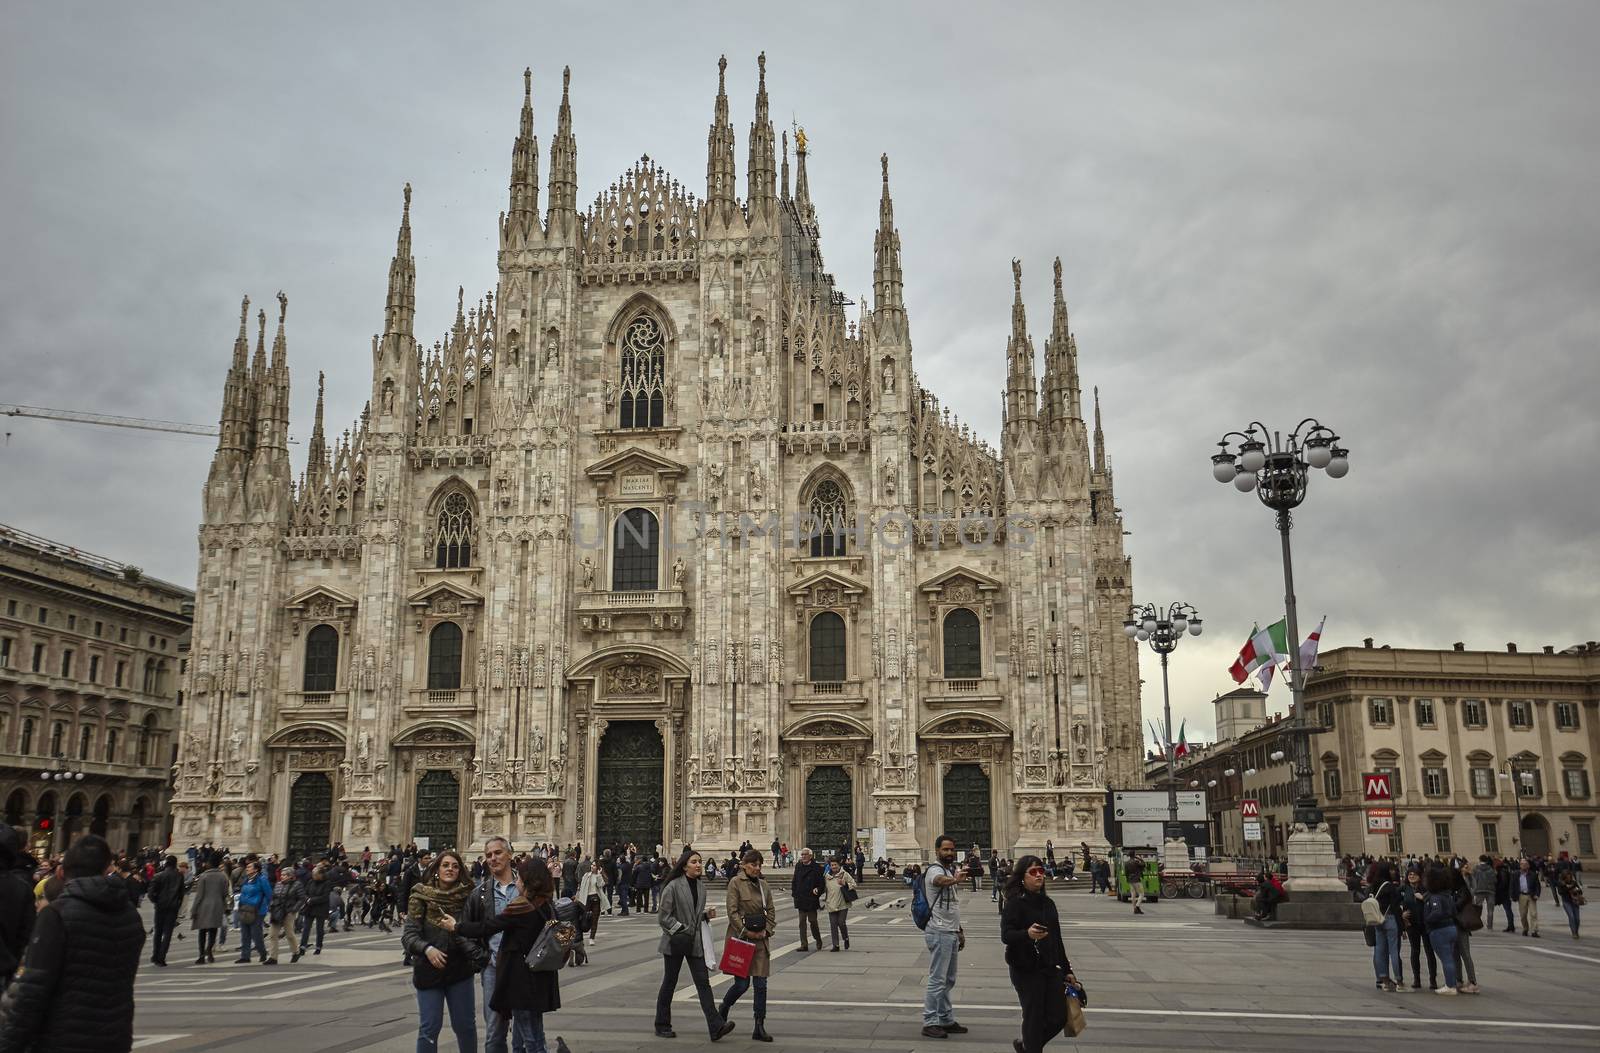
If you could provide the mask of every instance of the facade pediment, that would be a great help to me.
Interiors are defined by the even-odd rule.
[[[632,445],[585,468],[585,474],[597,482],[611,482],[618,479],[625,480],[631,475],[647,474],[664,481],[679,479],[687,473],[686,466],[661,454]]]
[[[798,599],[810,597],[815,600],[819,592],[836,591],[840,597],[857,597],[865,593],[866,585],[847,576],[831,570],[825,570],[812,575],[788,587],[787,591],[789,595]],[[821,606],[836,606],[840,600],[836,599],[831,603],[817,603]]]
[[[996,718],[984,713],[973,711],[960,711],[932,718],[918,729],[918,736],[923,739],[986,737],[1011,737],[1011,730]]]
[[[344,732],[339,725],[324,721],[304,721],[295,723],[281,729],[266,740],[264,744],[269,747],[286,746],[310,746],[343,747],[345,740]]]
[[[341,591],[325,585],[319,585],[299,592],[285,603],[285,609],[293,611],[305,611],[317,616],[329,617],[337,613],[342,614],[354,609],[359,604],[356,599]]]
[[[944,593],[947,597],[966,588],[972,590],[970,599],[982,594],[999,590],[1002,584],[999,580],[965,566],[957,566],[923,583],[919,587],[921,592],[933,594]]]
[[[444,615],[456,613],[465,608],[482,606],[482,597],[476,593],[447,581],[440,581],[413,593],[406,601],[412,609]]]
[[[872,739],[871,729],[858,719],[841,714],[813,714],[796,720],[780,733],[783,740],[801,739]]]
[[[428,746],[451,745],[471,745],[475,741],[471,727],[465,722],[453,720],[433,719],[418,721],[400,730],[394,738],[394,745],[424,745]]]

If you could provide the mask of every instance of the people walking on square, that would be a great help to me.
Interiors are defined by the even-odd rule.
[[[966,872],[971,882],[971,891],[976,892],[981,891],[982,878],[984,867],[982,858],[977,845],[972,844],[964,861]]]
[[[1532,861],[1524,857],[1520,862],[1520,870],[1513,878],[1513,895],[1517,898],[1522,934],[1536,938],[1539,936],[1538,903],[1542,890],[1539,875],[1533,866]]]
[[[854,891],[857,887],[856,879],[844,870],[839,859],[830,862],[825,897],[825,908],[828,914],[830,929],[831,951],[838,953],[842,936],[844,950],[848,950],[850,945],[848,926],[848,917],[851,901],[846,894],[846,890]]]
[[[651,888],[654,882],[654,860],[641,858],[635,863],[632,880],[633,909],[638,913],[644,913],[649,910]]]
[[[1428,967],[1428,985],[1430,990],[1437,990],[1437,960],[1423,920],[1423,902],[1427,894],[1422,883],[1422,872],[1417,866],[1408,868],[1400,893],[1401,923],[1410,948],[1410,961],[1413,981],[1410,987],[1414,990],[1421,990],[1421,960],[1425,953]],[[1403,973],[1399,978],[1400,985],[1404,985]]]
[[[1481,916],[1475,904],[1470,881],[1472,871],[1470,864],[1463,860],[1449,868],[1450,888],[1456,904],[1457,937],[1455,955],[1455,966],[1460,992],[1473,995],[1479,992],[1474,961],[1471,952],[1471,933],[1474,927],[1482,928]]]
[[[799,920],[800,934],[800,951],[805,952],[810,950],[807,940],[807,924],[818,951],[822,947],[817,915],[824,893],[825,877],[822,866],[815,861],[812,850],[807,847],[801,849],[799,862],[794,870],[791,885],[791,892]]]
[[[217,937],[225,922],[228,901],[231,890],[226,875],[207,860],[197,862],[200,872],[194,883],[190,909],[191,927],[198,930],[199,947],[196,964],[214,963]]]
[[[671,1020],[671,1002],[681,970],[687,962],[712,1041],[717,1041],[735,1029],[735,1024],[720,1017],[711,991],[700,926],[715,919],[716,909],[707,907],[707,883],[701,854],[687,845],[669,873],[663,889],[657,916],[661,932],[657,948],[664,961],[664,975],[657,999],[654,1029],[658,1037],[676,1037]]]
[[[235,897],[235,914],[239,927],[240,956],[234,964],[247,964],[253,951],[264,965],[268,958],[264,932],[268,923],[273,886],[258,859],[247,858]]]
[[[1578,940],[1580,928],[1580,912],[1586,901],[1582,884],[1578,880],[1576,872],[1571,869],[1560,871],[1555,884],[1555,894],[1567,918],[1572,938]]]
[[[518,894],[517,878],[513,868],[510,843],[502,837],[490,837],[484,844],[485,877],[473,888],[457,920],[465,922],[482,923],[503,913]],[[480,981],[485,1032],[484,1053],[506,1053],[508,1026],[491,1006],[491,997],[498,979],[495,959],[503,942],[503,933],[495,933],[479,940],[488,952],[487,963],[481,970]],[[514,1053],[527,1053],[524,1039],[520,1032],[513,1032]]]
[[[1031,854],[1020,857],[1011,869],[1004,898],[1005,907],[1001,922],[1001,935],[1008,972],[1022,1009],[1021,1039],[1012,1044],[1019,1053],[1039,1053],[1064,1027],[1068,1011],[1062,993],[1065,983],[1077,983],[1062,941],[1057,909],[1045,890],[1046,862]]]
[[[167,966],[166,960],[185,894],[184,882],[178,871],[178,861],[176,855],[168,855],[161,869],[151,882],[148,891],[154,910],[154,922],[152,964],[159,966]]]
[[[1427,893],[1423,906],[1424,924],[1444,975],[1444,984],[1435,993],[1442,995],[1456,995],[1459,980],[1456,965],[1456,948],[1458,933],[1456,898],[1452,890],[1450,877],[1444,867],[1430,864],[1425,873],[1424,884]]]
[[[726,1022],[734,1005],[747,990],[754,986],[754,1029],[751,1036],[754,1041],[769,1042],[774,1040],[765,1030],[767,983],[770,972],[770,938],[776,927],[776,910],[770,887],[762,878],[763,858],[759,850],[749,849],[741,859],[741,873],[728,882],[725,905],[728,916],[726,939],[737,939],[752,943],[755,948],[747,977],[735,977],[720,1005],[719,1016]]]
[[[1470,872],[1470,885],[1474,901],[1487,930],[1492,930],[1494,923],[1493,917],[1496,895],[1496,873],[1491,857],[1486,854],[1481,856]]]
[[[109,1050],[127,1050],[133,1048],[134,984],[146,933],[121,879],[111,876],[113,856],[108,843],[97,835],[76,836],[62,858],[63,889],[50,906],[39,912],[20,972],[0,1000],[0,1049],[49,1053],[98,1053]]]
[[[591,862],[587,872],[580,878],[577,897],[585,906],[588,924],[587,942],[590,946],[595,943],[600,915],[603,909],[604,875],[599,862]]]
[[[1124,870],[1130,893],[1130,899],[1133,905],[1133,913],[1139,915],[1144,913],[1141,906],[1144,899],[1143,879],[1145,863],[1135,852],[1130,852],[1127,860],[1124,864]]]
[[[495,917],[469,923],[447,913],[441,920],[441,927],[464,937],[482,939],[499,933],[503,937],[494,961],[496,973],[494,987],[488,996],[497,1018],[498,1035],[487,1036],[486,1047],[492,1043],[503,1050],[507,1026],[520,1035],[521,1045],[529,1053],[547,1053],[544,1030],[544,1015],[560,1010],[559,970],[533,971],[526,966],[525,958],[547,925],[556,923],[554,908],[555,882],[545,858],[533,855],[515,868],[519,894]]]
[[[1512,859],[1500,858],[1495,863],[1496,875],[1495,904],[1503,909],[1505,916],[1504,932],[1515,932],[1515,923],[1513,912],[1513,886],[1516,867]],[[1487,919],[1490,929],[1494,927],[1493,910]]]
[[[446,1006],[460,1053],[475,1053],[477,1047],[474,978],[487,962],[488,952],[480,942],[451,933],[443,926],[442,917],[461,915],[473,888],[466,877],[464,860],[453,850],[443,849],[413,888],[401,939],[413,961],[413,985],[416,991],[419,1017],[417,1053],[436,1053]]]
[[[312,952],[320,956],[324,940],[324,928],[331,909],[333,886],[324,863],[318,863],[303,883],[306,895],[306,903],[301,916],[301,947],[310,947],[313,924],[316,930],[316,942]]]
[[[1395,880],[1391,864],[1384,860],[1376,867],[1374,895],[1380,915],[1380,922],[1367,926],[1373,937],[1373,960],[1377,990],[1391,992],[1397,991],[1404,978],[1399,943],[1399,930],[1401,918],[1401,891]]]
[[[956,979],[958,954],[966,945],[956,894],[958,886],[971,875],[956,863],[958,852],[954,838],[942,834],[936,840],[934,848],[936,860],[920,876],[931,911],[923,934],[930,958],[924,1006],[922,1036],[930,1038],[943,1038],[949,1035],[966,1033],[968,1029],[956,1021],[951,996]]]
[[[15,829],[8,824],[0,823],[0,993],[11,983],[26,951],[37,916],[33,892],[34,877],[29,858],[19,858],[21,840]]]
[[[306,904],[305,885],[296,878],[293,866],[285,865],[280,868],[278,883],[274,886],[268,912],[271,925],[268,956],[265,964],[278,965],[278,950],[280,939],[286,938],[291,952],[291,964],[298,961],[305,949],[299,938],[299,917]]]

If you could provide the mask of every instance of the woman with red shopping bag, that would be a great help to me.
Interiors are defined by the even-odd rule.
[[[769,939],[777,923],[772,891],[762,877],[764,859],[760,850],[750,849],[742,858],[740,873],[729,881],[726,900],[728,919],[723,970],[736,977],[720,1005],[720,1015],[726,1021],[735,1002],[753,985],[755,989],[753,1040],[771,1043],[774,1039],[763,1029],[766,1012],[767,980],[770,973]]]

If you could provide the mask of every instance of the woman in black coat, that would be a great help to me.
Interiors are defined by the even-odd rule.
[[[505,1047],[506,1029],[514,1025],[519,1035],[514,1044],[533,1050],[545,1050],[543,1014],[560,1009],[559,973],[555,971],[530,971],[524,960],[546,926],[554,921],[553,899],[554,882],[545,860],[534,856],[517,867],[519,893],[500,915],[480,922],[461,921],[448,915],[441,921],[441,927],[469,939],[485,939],[496,933],[504,933],[495,962],[495,985],[489,996],[489,1006],[496,1011],[499,1033],[487,1036],[485,1045]]]
[[[1025,855],[1013,865],[1006,892],[1006,903],[1001,922],[1001,934],[1010,977],[1022,1008],[1022,1037],[1012,1043],[1017,1053],[1037,1053],[1065,1027],[1067,1012],[1065,983],[1076,980],[1062,942],[1056,906],[1044,890],[1045,870],[1043,861],[1036,855]]]

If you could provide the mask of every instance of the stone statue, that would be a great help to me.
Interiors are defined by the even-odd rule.
[[[559,359],[559,347],[558,340],[552,335],[546,345],[546,352],[543,365],[547,367],[557,363]]]
[[[718,762],[719,750],[717,735],[714,729],[707,728],[704,735],[704,753],[708,767],[716,767]]]
[[[604,406],[607,411],[611,411],[615,403],[616,393],[616,388],[614,382],[609,378],[605,378],[603,385],[603,396]]]
[[[891,395],[894,391],[894,372],[892,364],[885,363],[882,372],[882,382],[883,392]]]
[[[594,563],[589,556],[585,556],[580,565],[580,571],[582,587],[585,591],[592,591],[594,587],[595,571]]]
[[[543,756],[545,745],[545,737],[542,726],[535,725],[532,731],[531,742],[531,755],[535,758]]]
[[[358,735],[357,746],[357,760],[364,771],[370,762],[371,736],[368,730],[363,729]]]
[[[489,730],[488,741],[488,758],[491,764],[495,763],[500,757],[504,736],[503,730],[498,727],[494,727]]]
[[[681,556],[676,558],[672,566],[672,579],[674,589],[682,590],[686,575],[686,565]]]
[[[761,727],[757,726],[751,729],[750,736],[750,754],[752,761],[758,763],[763,752],[763,733]]]
[[[231,733],[228,740],[229,744],[229,756],[230,760],[235,761],[240,760],[244,738],[243,732],[236,727]]]
[[[764,478],[762,469],[759,464],[752,464],[749,470],[750,495],[753,502],[761,502],[764,498]]]
[[[883,484],[885,494],[891,497],[895,495],[897,487],[897,467],[893,458],[886,460],[884,465]]]

